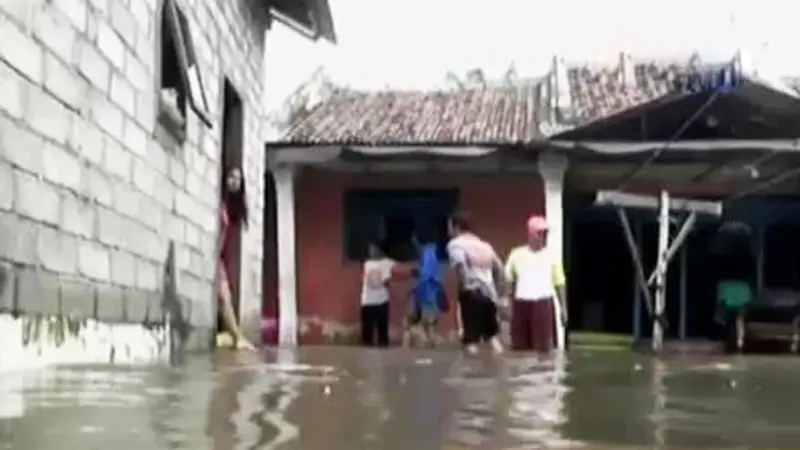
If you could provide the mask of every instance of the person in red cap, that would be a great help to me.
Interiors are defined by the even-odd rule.
[[[566,282],[563,266],[546,248],[548,224],[545,218],[535,214],[527,220],[527,244],[516,248],[511,251],[506,263],[506,276],[511,284],[512,305],[511,332],[512,348],[516,350],[533,350],[544,353],[552,351],[556,340],[555,328],[556,324],[555,307],[554,302],[559,301],[562,325],[566,326],[567,319],[566,310]]]

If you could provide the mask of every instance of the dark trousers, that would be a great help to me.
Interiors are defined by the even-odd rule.
[[[366,305],[361,307],[361,316],[362,344],[368,346],[379,346],[384,347],[389,345],[389,305],[386,301],[385,303],[374,305]]]
[[[476,344],[482,341],[487,341],[499,334],[500,330],[498,320],[496,303],[479,291],[461,291],[458,296],[463,330],[463,336],[462,341],[464,345]]]
[[[531,350],[545,353],[553,350],[555,342],[555,314],[553,300],[526,301],[514,299],[512,307],[511,332],[512,349],[517,350]]]

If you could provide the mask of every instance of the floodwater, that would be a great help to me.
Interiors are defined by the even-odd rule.
[[[0,448],[29,449],[280,449],[325,450],[394,449],[675,448],[793,448],[800,444],[800,410],[795,402],[800,396],[800,359],[789,357],[680,357],[661,359],[624,352],[571,352],[568,358],[544,360],[528,355],[466,357],[457,353],[332,348],[304,348],[296,352],[270,351],[257,355],[220,354],[190,358],[182,367],[119,368],[107,367],[62,368],[26,374],[0,374]]]

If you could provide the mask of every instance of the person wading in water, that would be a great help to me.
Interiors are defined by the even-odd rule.
[[[468,353],[477,353],[479,342],[490,342],[495,353],[503,353],[503,346],[499,337],[500,329],[498,319],[498,286],[505,286],[504,270],[501,262],[492,246],[472,232],[472,228],[467,215],[462,213],[452,217],[450,221],[450,231],[452,237],[447,246],[450,263],[456,272],[458,283],[458,299],[463,332],[462,341]]]
[[[217,335],[217,347],[234,347],[240,349],[254,349],[253,345],[245,338],[237,321],[236,314],[232,301],[232,295],[231,280],[234,274],[230,272],[232,266],[231,256],[227,250],[233,239],[238,226],[247,227],[248,223],[248,209],[246,201],[246,192],[241,169],[237,167],[233,167],[227,170],[223,185],[223,194],[219,212],[219,227],[218,243],[219,257],[217,279],[217,290],[219,313],[222,320],[223,332]]]
[[[414,245],[418,254],[417,268],[413,271],[416,279],[410,296],[411,300],[410,311],[406,320],[403,338],[403,347],[410,347],[414,328],[420,328],[423,333],[427,347],[435,348],[438,339],[437,328],[440,316],[444,312],[443,307],[444,291],[440,276],[437,241],[433,232],[423,229],[422,233],[414,237]]]
[[[386,347],[389,345],[389,318],[390,282],[397,267],[397,262],[385,255],[380,244],[374,243],[369,246],[369,256],[363,265],[361,300],[361,319],[362,345]]]
[[[548,225],[545,218],[540,216],[531,216],[527,222],[528,243],[511,250],[506,265],[506,276],[510,280],[512,296],[511,339],[513,350],[533,350],[546,354],[553,350],[556,337],[555,332],[556,320],[554,302],[560,301],[561,321],[564,327],[567,322],[566,281],[562,263],[556,260],[546,248]]]
[[[722,224],[712,242],[709,269],[709,274],[716,281],[716,299],[717,303],[716,320],[725,327],[725,336],[729,350],[743,351],[746,337],[745,322],[747,308],[752,301],[756,290],[758,265],[753,249],[752,234],[750,227],[744,223],[731,221]]]

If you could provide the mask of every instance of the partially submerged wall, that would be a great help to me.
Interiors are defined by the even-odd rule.
[[[58,364],[134,364],[160,362],[168,362],[170,357],[170,338],[168,326],[158,325],[144,327],[138,324],[127,324],[123,323],[111,324],[100,322],[95,319],[80,319],[67,317],[45,316],[28,314],[24,316],[14,317],[9,314],[2,314],[0,318],[0,329],[5,337],[3,349],[0,353],[0,370],[8,370],[37,368]]]
[[[212,126],[207,128],[190,109],[186,117],[185,139],[170,135],[157,119],[160,70],[161,0],[33,0],[0,3],[0,160],[0,328],[0,370],[15,351],[18,358],[57,354],[52,361],[75,357],[72,340],[85,341],[83,361],[98,362],[96,355],[140,355],[142,360],[163,358],[156,350],[167,313],[164,309],[164,272],[170,246],[174,244],[175,288],[170,310],[172,319],[184,322],[188,349],[207,349],[215,316],[212,300],[217,222],[223,78],[227,76],[242,98],[245,110],[244,169],[250,195],[251,225],[243,239],[242,276],[242,313],[253,332],[257,327],[260,288],[261,218],[263,184],[262,77],[265,14],[259,2],[198,0],[175,1],[188,20]],[[81,321],[83,328],[58,343],[59,351],[41,349],[56,343],[41,339],[37,345],[23,339],[25,323],[63,321],[65,317]]]

